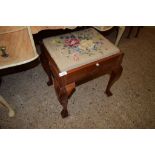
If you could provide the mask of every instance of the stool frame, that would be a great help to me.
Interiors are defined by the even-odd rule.
[[[76,88],[76,86],[82,82],[84,82],[100,76],[105,74],[109,74],[110,78],[106,89],[105,92],[107,96],[111,96],[112,94],[111,90],[110,90],[113,84],[118,80],[121,75],[123,69],[122,65],[121,65],[124,54],[120,52],[114,55],[104,58],[76,68],[69,70],[66,75],[62,76],[59,75],[60,71],[55,62],[52,58],[48,52],[48,51],[44,45],[42,41],[40,45],[41,47],[41,53],[40,57],[41,63],[44,69],[48,76],[49,80],[47,83],[48,87],[54,84],[55,91],[58,99],[63,108],[61,112],[62,119],[68,116],[69,115],[67,107],[69,97],[72,95]]]

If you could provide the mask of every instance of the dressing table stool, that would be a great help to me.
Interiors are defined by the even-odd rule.
[[[112,43],[97,31],[92,28],[82,30],[70,33],[52,37],[47,38],[42,40],[41,47],[41,51],[40,59],[43,67],[47,74],[49,79],[48,84],[49,86],[53,84],[59,101],[63,108],[61,112],[61,115],[63,118],[68,116],[68,112],[67,108],[68,100],[71,95],[75,90],[76,86],[82,81],[89,80],[105,74],[110,74],[110,78],[105,92],[108,96],[112,96],[110,89],[114,82],[119,79],[123,69],[121,65],[123,57],[123,53]]]

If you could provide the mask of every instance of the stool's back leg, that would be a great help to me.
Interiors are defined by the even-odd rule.
[[[112,96],[112,94],[110,90],[112,86],[120,77],[123,70],[122,66],[119,66],[119,67],[112,71],[110,75],[110,79],[107,86],[105,93],[108,95],[106,96]]]
[[[47,83],[48,86],[52,85],[53,83],[52,79],[52,75],[49,64],[48,63],[48,59],[46,57],[44,52],[42,51],[41,55],[40,56],[40,60],[43,67],[48,76],[49,80]]]

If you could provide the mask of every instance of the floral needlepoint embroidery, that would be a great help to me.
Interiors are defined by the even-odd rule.
[[[65,46],[75,47],[79,45],[80,41],[80,40],[75,38],[71,38],[69,39],[65,39]]]
[[[84,57],[92,57],[96,55],[98,54],[96,53],[103,54],[103,49],[107,51],[109,49],[105,49],[104,44],[104,42],[102,36],[93,31],[89,29],[87,30],[79,32],[81,31],[79,31],[72,33],[59,36],[52,40],[53,46],[55,46],[55,48],[61,55],[67,57],[65,58],[71,59],[76,62],[78,61],[82,61]]]
[[[92,40],[87,40],[85,39],[81,41],[79,47],[80,49],[85,51],[88,50],[92,49],[94,46],[94,44]]]
[[[78,61],[79,59],[79,53],[76,52],[76,53],[71,54],[73,55],[73,59],[74,61]]]
[[[59,39],[54,39],[56,40],[52,40],[52,44],[61,44],[61,40]]]

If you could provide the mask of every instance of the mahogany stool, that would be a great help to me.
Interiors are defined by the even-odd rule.
[[[84,80],[89,80],[95,77],[106,74],[110,74],[110,78],[105,92],[108,96],[112,96],[110,89],[114,82],[119,79],[123,69],[121,65],[123,57],[123,53],[113,44],[102,35],[93,28],[82,30],[70,33],[52,37],[47,38],[42,40],[41,47],[42,51],[40,57],[41,63],[49,78],[48,84],[49,86],[53,84],[59,101],[63,108],[61,112],[61,115],[63,118],[68,116],[68,112],[67,108],[68,100],[71,95],[74,91],[77,84]]]

